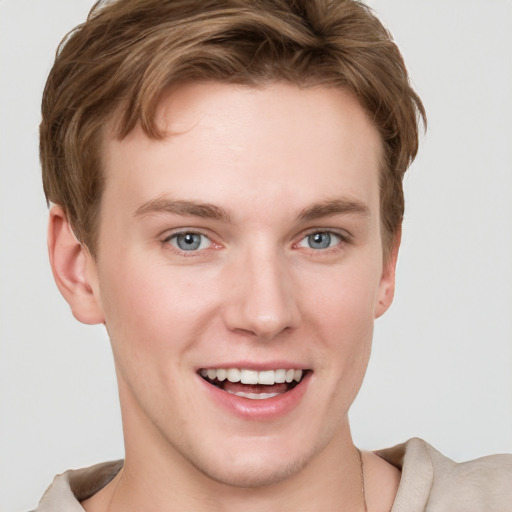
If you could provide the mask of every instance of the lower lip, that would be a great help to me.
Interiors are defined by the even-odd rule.
[[[229,412],[245,420],[260,421],[270,421],[278,419],[288,414],[298,406],[305,393],[309,383],[312,371],[307,373],[293,389],[274,397],[265,399],[251,399],[231,394],[209,383],[198,375],[201,382],[214,401]]]

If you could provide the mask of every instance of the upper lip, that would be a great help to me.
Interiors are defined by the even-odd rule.
[[[284,361],[279,361],[260,362],[248,361],[224,362],[204,365],[197,368],[197,371],[204,369],[227,369],[234,368],[258,371],[285,369],[285,370],[292,369],[300,369],[305,370],[310,369],[310,367],[301,363],[296,363],[288,361]]]

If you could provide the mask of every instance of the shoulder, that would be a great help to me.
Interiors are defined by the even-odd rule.
[[[442,454],[423,440],[415,438],[400,445],[375,453],[401,470],[402,476],[392,512],[406,512],[423,511],[428,503],[428,510],[434,512],[510,512],[512,508],[512,455],[493,455],[462,463],[457,463]]]

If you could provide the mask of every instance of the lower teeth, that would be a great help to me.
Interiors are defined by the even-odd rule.
[[[237,392],[233,392],[228,390],[227,392],[234,395],[241,397],[258,400],[259,399],[266,399],[274,397],[280,395],[280,393],[247,393],[239,391]]]

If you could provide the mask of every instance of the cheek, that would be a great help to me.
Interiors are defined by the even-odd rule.
[[[322,319],[323,341],[328,351],[333,355],[328,364],[338,366],[340,378],[355,371],[363,376],[370,353],[374,322],[374,296],[368,290],[342,287],[337,292],[330,301],[325,301],[318,316]]]
[[[311,337],[318,340],[320,351],[325,351],[329,357],[320,359],[321,371],[325,371],[338,381],[337,390],[343,390],[344,395],[355,395],[364,375],[369,357],[373,332],[375,307],[379,280],[377,269],[369,265],[353,266],[346,271],[342,269],[322,278],[316,276],[314,289],[304,310],[309,318],[306,322],[312,330]]]
[[[375,264],[365,264],[362,260],[361,264],[330,269],[326,272],[322,272],[311,275],[307,282],[303,282],[302,295],[307,298],[307,305],[305,309],[313,312],[319,322],[328,329],[339,330],[340,334],[347,333],[353,329],[372,327],[373,323],[380,279],[380,273]]]
[[[181,349],[188,339],[194,339],[193,332],[200,329],[200,319],[208,316],[215,307],[215,303],[211,300],[212,294],[208,288],[208,279],[195,277],[191,269],[183,268],[174,268],[165,264],[152,264],[139,258],[126,258],[110,268],[105,267],[104,276],[100,276],[102,284],[101,294],[106,323],[113,345],[121,345],[119,349],[125,353],[125,346],[130,346],[132,353],[135,349],[139,357],[144,353],[158,358],[168,351],[174,354]]]

